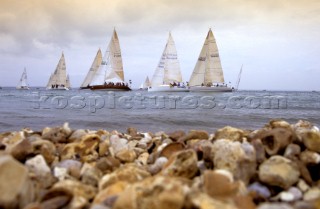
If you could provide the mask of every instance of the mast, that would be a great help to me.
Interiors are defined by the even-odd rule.
[[[86,76],[82,84],[81,83],[81,87],[87,87],[91,82],[99,67],[102,61],[102,53],[100,48],[99,48],[90,69],[89,70],[89,71]]]
[[[236,85],[236,89],[237,91],[240,83],[240,81],[243,67],[243,65],[242,65],[239,73]]]

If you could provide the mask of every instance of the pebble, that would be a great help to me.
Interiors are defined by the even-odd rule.
[[[0,155],[0,206],[4,208],[22,208],[33,201],[35,201],[35,189],[28,175],[28,169],[19,162],[9,155]]]
[[[256,153],[254,147],[250,144],[246,142],[242,143],[236,141],[232,141],[224,139],[220,139],[215,141],[212,148],[213,162],[215,169],[223,169],[227,170],[231,172],[235,178],[243,181],[247,184],[255,173],[257,164],[256,163]]]
[[[223,128],[217,130],[215,134],[215,139],[228,139],[234,141],[242,141],[242,139],[244,136],[245,135],[243,130],[229,126],[227,126]]]
[[[303,196],[303,200],[307,201],[314,200],[320,198],[320,189],[316,187],[314,187],[310,188],[307,192],[305,192]]]
[[[259,178],[262,182],[272,186],[276,186],[280,187],[284,189],[287,189],[294,184],[299,180],[300,172],[297,164],[288,159],[278,155],[275,155],[270,158],[264,162],[259,166]]]
[[[168,160],[168,161],[163,167],[161,171],[161,175],[172,176],[188,178],[191,178],[195,176],[198,170],[197,163],[197,157],[195,151],[191,150],[184,150],[186,151],[181,151],[173,154]]]
[[[310,186],[302,179],[299,179],[298,184],[297,182],[297,187],[301,190],[299,191],[306,192],[308,189],[309,191]]]
[[[301,137],[304,144],[310,151],[320,152],[320,135],[319,131],[313,130],[305,130],[300,133],[300,137]]]
[[[292,129],[280,128],[275,128],[273,129],[264,131],[261,135],[260,137],[263,144],[264,144],[266,152],[270,155],[275,155],[286,148],[286,146],[290,144],[293,140],[293,134],[291,130]]]
[[[290,205],[286,203],[262,203],[263,204],[259,205],[259,207],[256,208],[258,209],[292,209],[294,208]]]
[[[253,192],[261,197],[265,198],[263,199],[268,199],[271,195],[271,193],[269,189],[267,189],[269,188],[263,185],[258,182],[256,182],[252,183],[252,184],[248,186],[248,191],[251,192],[249,191]]]

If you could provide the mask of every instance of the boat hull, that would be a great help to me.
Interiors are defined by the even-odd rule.
[[[80,87],[80,89],[90,89],[90,85],[89,87]]]
[[[209,86],[211,87],[205,86],[193,86],[189,87],[189,89],[191,92],[232,92],[233,90],[234,89],[229,87],[223,86]]]
[[[15,88],[18,90],[29,90],[29,87],[25,86],[20,86]]]
[[[188,88],[184,87],[172,86],[166,85],[162,85],[160,86],[154,87],[150,87],[148,88],[148,92],[188,92],[189,90]]]
[[[49,87],[51,88],[47,88],[47,90],[69,90],[69,88],[65,87],[61,87],[53,88]]]
[[[127,86],[112,86],[98,85],[94,85],[96,86],[92,86],[91,85],[90,90],[97,90],[112,91],[130,91],[131,89]]]

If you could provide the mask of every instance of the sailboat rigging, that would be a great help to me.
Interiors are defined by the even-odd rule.
[[[238,90],[239,85],[240,83],[241,77],[243,66],[243,64],[240,69],[240,70],[237,81],[235,89]]]

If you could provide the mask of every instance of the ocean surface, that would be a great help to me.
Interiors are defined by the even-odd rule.
[[[29,90],[18,90],[3,87],[0,91],[0,132],[19,130],[23,128],[29,128],[38,131],[46,127],[60,126],[67,121],[72,129],[82,128],[95,130],[100,129],[125,131],[129,127],[134,127],[141,131],[166,131],[199,129],[206,130],[210,132],[228,125],[240,128],[251,129],[261,128],[272,119],[283,119],[291,123],[296,123],[299,119],[308,120],[318,126],[320,125],[320,92],[255,91],[242,91],[223,93],[194,93],[190,92],[168,93],[163,92],[151,93],[144,91],[114,92],[83,90],[75,89],[68,91],[47,90],[40,88],[33,88]]]

